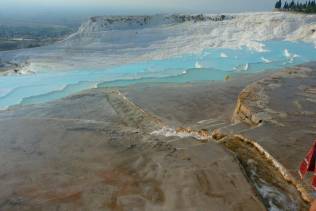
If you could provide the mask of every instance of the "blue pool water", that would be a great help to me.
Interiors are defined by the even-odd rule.
[[[267,51],[261,52],[253,51],[247,48],[235,49],[207,49],[198,54],[188,54],[169,59],[149,61],[102,69],[95,69],[77,70],[53,73],[53,72],[40,73],[32,75],[16,76],[6,76],[0,77],[0,109],[4,109],[10,106],[18,104],[30,104],[46,102],[67,96],[89,88],[100,87],[125,86],[130,84],[141,83],[154,83],[165,82],[180,83],[210,80],[224,80],[226,75],[249,73],[256,73],[267,69],[272,70],[278,69],[316,60],[316,49],[313,45],[301,42],[273,41],[264,42]]]

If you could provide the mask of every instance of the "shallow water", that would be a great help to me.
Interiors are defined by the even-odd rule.
[[[90,88],[101,87],[124,86],[137,83],[153,83],[166,82],[181,83],[197,81],[214,80],[224,80],[225,76],[230,75],[248,73],[255,73],[269,69],[273,70],[308,62],[316,59],[316,49],[313,45],[301,42],[273,41],[263,42],[265,50],[260,52],[254,51],[247,48],[233,49],[214,48],[205,50],[198,54],[189,54],[162,60],[155,60],[101,69],[86,69],[61,72],[52,72],[46,71],[32,75],[12,76],[6,76],[0,77],[0,109],[4,109],[10,106],[18,104],[30,104],[46,102],[64,97]]]
[[[222,142],[228,149],[235,153],[251,183],[256,189],[258,194],[261,198],[266,206],[267,210],[271,211],[292,210],[307,210],[308,204],[306,201],[302,200],[301,195],[294,185],[284,179],[284,178],[278,169],[273,165],[271,165],[271,161],[266,158],[259,150],[252,145],[244,141],[239,138],[235,138],[231,139],[228,139]]]

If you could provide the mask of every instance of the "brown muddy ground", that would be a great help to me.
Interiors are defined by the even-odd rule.
[[[150,132],[162,127],[165,123],[158,118],[145,112],[114,90],[92,90],[55,102],[41,105],[18,107],[0,113],[0,124],[0,210],[197,210],[266,210],[257,196],[253,188],[248,182],[236,158],[221,145],[213,142],[201,142],[193,138],[164,137],[150,135]]]
[[[233,134],[237,134],[254,141],[259,144],[273,156],[288,172],[295,182],[300,183],[310,193],[312,192],[311,187],[311,174],[303,180],[302,184],[299,178],[298,169],[300,162],[304,159],[307,152],[312,145],[316,137],[316,77],[315,64],[311,63],[306,65],[289,69],[264,78],[249,85],[241,93],[233,117],[234,124],[220,129],[217,133],[222,133],[222,135]]]
[[[170,84],[150,85],[146,84],[114,89],[94,89],[51,103],[29,106],[19,106],[0,113],[0,210],[224,210],[265,210],[271,207],[258,188],[262,178],[267,183],[265,187],[274,190],[279,180],[282,184],[281,191],[287,203],[296,202],[295,206],[279,205],[277,199],[273,204],[285,210],[305,210],[306,206],[295,186],[287,181],[273,164],[251,146],[236,142],[225,144],[218,143],[206,135],[204,141],[191,137],[153,135],[152,132],[165,128],[193,128],[187,131],[204,129],[206,134],[212,134],[225,139],[225,143],[235,139],[234,135],[239,135],[262,145],[293,177],[293,181],[298,183],[296,169],[312,142],[315,119],[314,92],[316,75],[312,64],[303,68],[297,68],[295,73],[287,71],[274,75],[267,73],[237,78],[224,82],[213,82],[197,84]],[[309,181],[305,181],[304,186],[308,190]],[[257,173],[251,178],[251,172]]]

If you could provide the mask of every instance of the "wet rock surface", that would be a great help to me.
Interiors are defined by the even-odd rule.
[[[170,126],[175,127],[195,127],[198,125],[204,125],[211,124],[217,128],[222,126],[226,123],[230,123],[239,93],[243,90],[243,88],[254,80],[259,79],[265,75],[269,74],[268,72],[255,75],[244,76],[243,78],[232,78],[231,80],[224,83],[214,81],[206,83],[198,83],[194,84],[190,83],[184,84],[177,84],[141,85],[136,85],[125,88],[120,88],[121,92],[130,100],[141,107],[145,111],[156,115]]]
[[[94,89],[52,103],[32,106],[15,107],[0,113],[0,189],[0,210],[196,210],[265,210],[264,206],[247,180],[235,157],[221,145],[214,142],[202,142],[190,137],[185,138],[157,136],[148,133],[166,124],[154,114],[147,113],[135,103],[130,101],[117,90]]]
[[[308,210],[309,206],[307,200],[306,195],[302,195],[302,190],[299,190],[295,183],[294,185],[292,180],[288,180],[284,177],[283,172],[273,158],[266,154],[251,141],[238,136],[227,136],[223,138],[219,140],[225,147],[233,152],[237,157],[246,173],[250,183],[254,186],[268,210]]]
[[[300,183],[299,176],[297,172],[300,163],[315,139],[316,117],[316,106],[315,102],[316,96],[315,88],[316,80],[315,64],[310,64],[290,69],[272,75],[250,85],[242,91],[238,101],[241,109],[236,108],[233,120],[236,124],[220,130],[225,134],[239,134],[258,143],[286,168],[295,179],[297,183]],[[308,176],[304,181],[303,185],[307,190],[311,192],[310,179]],[[249,125],[247,127],[240,126],[245,123]],[[247,92],[247,96],[243,95]]]
[[[277,208],[283,210],[306,210],[311,199],[311,193],[310,176],[305,179],[303,184],[300,180],[297,171],[300,163],[315,139],[315,108],[314,104],[316,77],[315,64],[311,63],[264,76],[260,79],[254,79],[242,89],[232,83],[221,85],[206,94],[202,92],[189,95],[190,91],[185,90],[181,95],[175,95],[172,88],[166,95],[174,99],[184,100],[191,103],[180,105],[171,100],[166,103],[168,108],[176,107],[178,111],[167,113],[172,116],[165,119],[172,125],[172,119],[181,113],[189,113],[199,117],[199,121],[188,123],[184,118],[176,118],[179,122],[174,124],[190,125],[184,128],[180,126],[176,131],[180,137],[185,133],[201,139],[207,139],[226,140],[224,145],[235,153],[243,166],[250,181],[258,191],[268,209]],[[144,109],[157,114],[163,110],[155,98],[155,104],[143,103]],[[231,112],[217,109],[222,109],[222,103],[227,108],[235,106],[231,121],[221,115]],[[141,98],[137,93],[130,91],[127,95],[134,100]],[[274,193],[270,196],[259,188],[266,186]],[[150,92],[155,96],[159,96],[160,92],[156,89]],[[234,141],[240,139],[253,143],[250,147],[242,141]],[[204,104],[211,104],[211,110],[203,109]],[[275,193],[280,196],[279,200],[272,201]],[[226,95],[219,96],[217,91],[222,89]],[[233,95],[240,91],[236,96],[236,103],[232,103]],[[253,171],[260,175],[253,176]],[[254,161],[249,165],[248,160]],[[199,107],[197,111],[193,107]],[[253,150],[259,154],[252,153]],[[231,89],[228,93],[226,89]],[[204,115],[205,120],[201,120]],[[149,93],[146,97],[151,96]],[[202,106],[198,106],[200,102]],[[201,99],[200,101],[194,99]]]
[[[315,130],[316,73],[314,63],[275,73],[264,73],[231,80],[221,83],[217,82],[175,85],[169,84],[146,84],[114,89],[93,89],[51,103],[27,106],[16,106],[0,113],[0,210],[208,210],[271,210],[275,209],[288,210],[307,210],[311,190],[309,178],[302,182],[298,179],[297,168],[316,135]]]

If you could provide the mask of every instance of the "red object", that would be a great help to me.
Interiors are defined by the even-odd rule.
[[[314,172],[314,175],[312,181],[312,186],[315,191],[316,189],[316,172],[315,163],[316,155],[315,157],[316,149],[316,140],[315,142],[303,161],[300,166],[299,173],[302,179],[306,174],[308,172]]]

